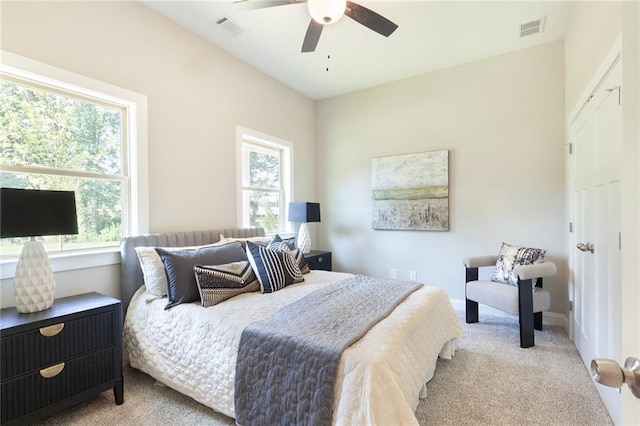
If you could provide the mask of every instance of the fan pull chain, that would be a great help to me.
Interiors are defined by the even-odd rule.
[[[329,72],[330,68],[331,51],[333,43],[332,38],[332,28],[328,28],[328,31],[325,31],[324,37],[325,37],[326,48],[325,53],[326,51],[326,61],[327,61],[325,69],[326,72]]]

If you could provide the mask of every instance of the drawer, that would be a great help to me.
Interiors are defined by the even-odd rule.
[[[38,371],[2,382],[1,389],[1,423],[5,423],[14,420],[75,395],[101,385],[114,379],[114,348],[110,348],[71,360],[65,363],[63,369],[55,376],[46,378]]]
[[[331,252],[307,257],[306,260],[308,264],[310,269],[315,270],[323,270],[332,271],[332,263]]]
[[[2,336],[0,350],[2,354],[1,361],[1,381],[23,374],[36,371],[43,367],[50,365],[104,348],[115,345],[114,338],[115,334],[114,325],[114,311],[108,311],[100,314],[84,317],[66,322],[61,330],[56,334],[50,337],[44,336],[38,328],[14,335]]]

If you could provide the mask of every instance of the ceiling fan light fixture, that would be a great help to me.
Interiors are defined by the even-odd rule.
[[[309,12],[313,20],[323,25],[327,24],[331,24],[339,20],[344,15],[346,7],[346,0],[308,0],[307,3]]]

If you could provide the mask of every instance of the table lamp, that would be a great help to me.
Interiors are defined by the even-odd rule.
[[[29,313],[42,311],[51,307],[54,299],[55,284],[50,263],[42,242],[36,240],[35,236],[61,235],[78,234],[75,198],[74,191],[61,191],[0,188],[0,238],[31,237],[24,243],[16,269],[14,280],[14,292],[16,308],[19,313]]]
[[[302,202],[291,202],[289,205],[288,221],[301,223],[298,234],[296,245],[301,249],[304,254],[309,254],[311,246],[311,241],[308,228],[306,223],[313,222],[320,222],[320,203]]]

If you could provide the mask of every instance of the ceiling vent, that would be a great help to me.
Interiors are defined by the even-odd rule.
[[[223,18],[217,19],[216,24],[223,28],[232,35],[237,36],[244,32],[245,31],[236,24],[224,16]]]
[[[530,35],[543,32],[545,23],[546,17],[542,17],[542,18],[521,24],[520,29],[520,37],[524,37]]]

